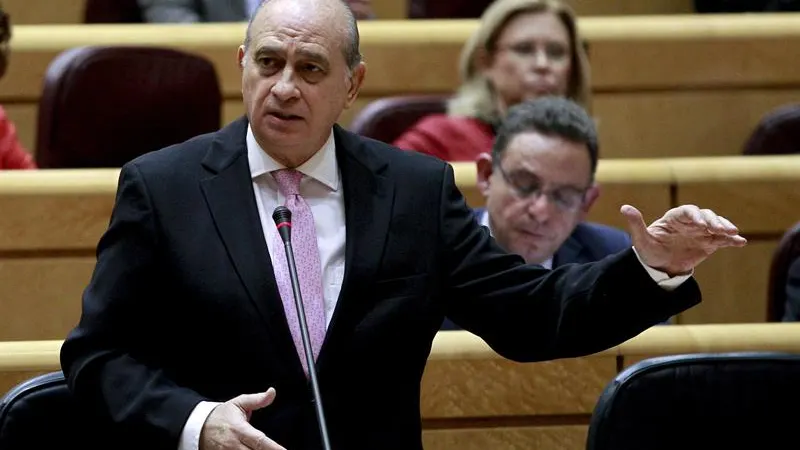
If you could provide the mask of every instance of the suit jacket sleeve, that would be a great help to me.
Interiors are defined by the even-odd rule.
[[[67,337],[61,349],[61,363],[70,387],[76,398],[94,410],[107,412],[110,419],[119,424],[124,436],[147,443],[146,448],[177,448],[179,436],[185,422],[196,404],[205,399],[194,391],[177,386],[164,371],[156,368],[167,366],[162,361],[154,360],[161,352],[157,350],[164,337],[153,333],[145,324],[158,323],[168,302],[164,301],[159,266],[157,222],[143,177],[133,163],[122,167],[116,202],[109,227],[98,244],[96,268],[83,296],[83,309],[79,324]]]
[[[200,12],[197,7],[197,2],[194,0],[137,0],[143,15],[146,22],[153,23],[194,23],[202,21]]]
[[[459,326],[480,336],[496,351],[507,358],[519,361],[534,361],[586,355],[618,345],[642,331],[699,302],[701,294],[695,281],[691,278],[674,291],[666,291],[655,283],[638,260],[632,249],[608,257],[596,263],[566,265],[550,271],[539,266],[525,264],[521,257],[503,252],[494,242],[485,228],[478,225],[455,185],[452,168],[447,165],[443,179],[440,224],[442,262],[447,272],[443,274],[445,313]]]
[[[800,257],[792,263],[789,270],[786,288],[786,298],[785,311],[783,321],[790,322],[800,321]]]

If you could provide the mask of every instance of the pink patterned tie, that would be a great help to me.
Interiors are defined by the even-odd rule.
[[[321,265],[313,214],[309,206],[299,193],[299,184],[303,177],[303,173],[290,169],[284,169],[271,172],[286,200],[285,205],[292,213],[291,241],[300,285],[300,289],[315,361],[326,333]],[[296,348],[306,375],[308,371],[289,273],[284,244],[276,231],[273,235],[273,265],[275,277],[283,303],[286,316]]]

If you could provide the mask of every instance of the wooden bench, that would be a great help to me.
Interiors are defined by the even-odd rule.
[[[603,389],[621,369],[646,358],[663,355],[707,352],[762,351],[800,352],[800,323],[782,324],[680,325],[655,327],[619,346],[591,356],[530,364],[519,364],[501,358],[478,337],[462,331],[441,333],[436,337],[422,383],[421,406],[423,421],[423,437],[426,449],[441,450],[456,448],[467,450],[536,448],[580,450],[585,448],[586,433],[593,408]],[[62,341],[40,342],[0,342],[0,393],[16,383],[38,373],[59,370],[58,352]]]
[[[733,155],[741,153],[746,138],[763,114],[779,105],[800,100],[800,65],[790,62],[800,60],[800,14],[772,15],[680,15],[608,17],[582,17],[578,23],[589,45],[592,63],[594,100],[592,110],[599,120],[603,156],[607,158],[632,158]],[[188,31],[185,25],[23,25],[15,27],[9,72],[0,84],[0,102],[17,125],[24,146],[35,149],[36,115],[45,67],[60,51],[79,45],[117,45],[136,44],[174,47],[202,54],[212,60],[222,81],[224,124],[243,114],[239,71],[234,54],[244,35],[245,24],[196,24]],[[344,113],[340,122],[346,126],[366,103],[385,96],[425,93],[450,94],[458,85],[457,61],[462,45],[478,23],[474,20],[448,21],[368,21],[360,23],[362,50],[369,67],[364,88],[355,106]]]

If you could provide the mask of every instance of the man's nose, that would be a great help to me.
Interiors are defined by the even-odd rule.
[[[546,222],[552,214],[553,203],[550,200],[549,196],[541,192],[536,192],[528,200],[528,212],[531,216],[536,218],[540,222]]]
[[[291,68],[287,67],[281,72],[281,76],[273,86],[271,90],[272,94],[281,101],[284,102],[288,101],[298,96],[296,79],[295,81],[296,74]]]

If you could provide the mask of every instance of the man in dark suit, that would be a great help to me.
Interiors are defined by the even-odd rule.
[[[360,58],[355,18],[338,0],[271,0],[255,13],[239,55],[246,117],[218,131],[136,159],[122,168],[112,220],[98,245],[96,268],[85,292],[81,320],[62,345],[61,362],[74,398],[115,423],[120,440],[108,445],[137,444],[146,449],[321,449],[314,406],[297,339],[297,320],[281,243],[269,213],[283,203],[292,208],[292,234],[321,392],[333,449],[421,449],[420,382],[433,340],[445,315],[486,341],[503,356],[523,362],[586,355],[623,342],[652,325],[701,301],[699,289],[691,275],[694,267],[719,247],[745,245],[733,224],[710,211],[688,206],[671,210],[648,228],[632,205],[621,209],[630,222],[634,248],[601,262],[548,271],[503,251],[474,219],[455,183],[449,164],[354,135],[334,125],[342,111],[354,103],[367,70]]]
[[[510,109],[503,124],[498,129],[491,154],[481,154],[476,161],[478,185],[486,200],[486,208],[475,209],[475,219],[482,225],[487,227],[500,246],[523,257],[527,263],[538,264],[550,269],[567,264],[592,262],[631,248],[630,237],[623,231],[604,225],[583,221],[601,192],[594,178],[599,157],[598,138],[592,118],[581,106],[567,99],[556,97],[550,97],[521,103]],[[443,331],[460,329],[451,321],[446,319],[442,326]]]

